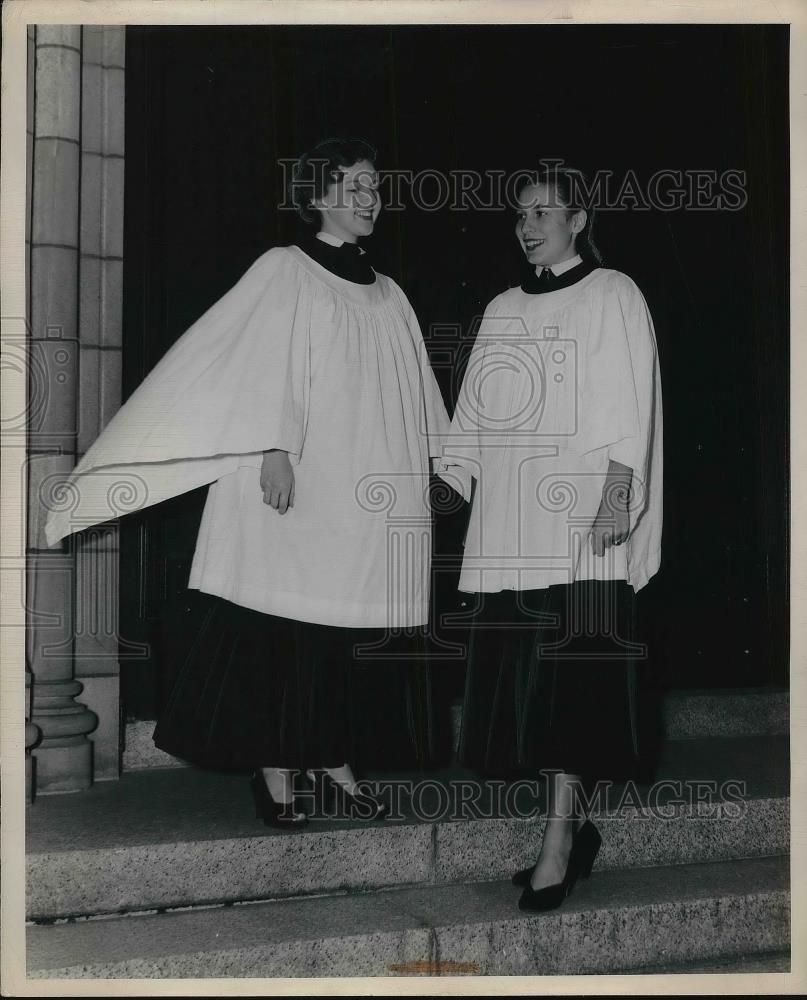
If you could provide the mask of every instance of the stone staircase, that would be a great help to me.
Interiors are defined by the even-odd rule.
[[[146,767],[77,795],[41,797],[28,812],[27,898],[29,976],[53,978],[156,978],[318,976],[519,975],[675,971],[786,971],[789,967],[789,784],[787,695],[780,691],[680,692],[668,698],[664,710],[666,735],[657,769],[667,786],[614,789],[597,820],[604,842],[593,873],[556,912],[521,914],[509,875],[534,859],[543,823],[541,814],[511,819],[484,796],[463,810],[455,808],[451,795],[474,777],[457,769],[436,773],[376,776],[388,793],[406,779],[421,782],[415,802],[401,795],[401,817],[375,823],[313,820],[303,833],[273,831],[254,820],[245,777],[172,767]],[[719,805],[699,805],[685,792],[699,788]],[[525,814],[531,803],[511,790]]]

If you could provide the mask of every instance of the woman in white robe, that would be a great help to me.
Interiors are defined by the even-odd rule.
[[[365,817],[381,816],[383,809],[359,791],[347,758],[353,743],[351,678],[358,646],[376,647],[368,663],[396,678],[394,657],[408,661],[420,689],[403,684],[417,756],[425,753],[428,694],[424,687],[424,634],[429,612],[431,535],[429,476],[431,456],[437,456],[449,422],[414,313],[399,285],[371,268],[357,240],[372,234],[380,208],[373,148],[359,140],[327,140],[299,159],[292,194],[297,211],[312,227],[312,236],[298,245],[271,249],[176,342],[109,424],[72,474],[61,510],[51,512],[47,530],[51,545],[68,533],[210,483],[188,585],[210,596],[208,612],[154,733],[160,747],[203,764],[252,765],[256,808],[267,822],[303,822],[303,813],[294,803],[294,771],[325,768],[321,786]]]
[[[549,815],[537,864],[513,877],[524,889],[519,906],[537,910],[558,907],[578,878],[591,871],[602,838],[587,817],[586,798],[597,779],[624,775],[636,760],[635,666],[643,650],[635,641],[633,596],[659,569],[662,513],[661,391],[653,323],[641,292],[627,275],[603,267],[590,235],[594,216],[579,172],[558,168],[540,171],[519,189],[516,234],[531,270],[524,283],[497,296],[488,306],[467,365],[440,471],[472,504],[458,589],[475,596],[460,748],[462,762],[488,772],[549,771]]]

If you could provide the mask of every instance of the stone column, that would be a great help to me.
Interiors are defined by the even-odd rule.
[[[118,638],[118,546],[115,526],[95,528],[65,540],[60,550],[48,549],[43,533],[48,507],[71,499],[59,493],[59,485],[120,406],[123,260],[124,73],[125,27],[35,26],[29,40],[29,242],[30,404],[29,408],[28,655],[33,677],[33,718],[43,737],[35,751],[37,792],[73,791],[88,787],[92,780],[118,778],[120,753]]]
[[[78,328],[80,371],[78,402],[78,457],[84,454],[121,404],[121,388],[124,184],[124,91],[125,27],[86,26],[82,28],[81,187],[79,210],[79,293]],[[83,700],[98,714],[99,724],[93,735],[95,780],[117,779],[120,774],[120,733],[118,635],[119,553],[117,527],[113,525],[83,531],[76,540],[76,608],[75,675],[84,684]]]
[[[27,656],[33,678],[33,720],[43,736],[35,752],[38,792],[74,791],[90,786],[92,779],[92,746],[87,736],[97,725],[97,717],[76,699],[83,687],[74,677],[74,547],[70,539],[57,550],[48,549],[44,537],[44,522],[54,483],[72,468],[76,455],[79,364],[78,351],[78,292],[81,107],[81,30],[80,26],[38,25],[34,30],[34,69],[31,213],[29,329],[29,502],[27,596]]]

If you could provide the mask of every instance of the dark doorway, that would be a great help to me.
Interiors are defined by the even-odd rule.
[[[295,216],[278,210],[284,178],[279,164],[326,134],[364,135],[379,147],[381,170],[514,172],[550,155],[589,171],[611,169],[618,185],[632,170],[642,183],[659,170],[688,171],[742,172],[747,201],[735,210],[654,209],[600,213],[595,236],[608,264],[631,275],[648,298],[658,334],[665,408],[665,522],[662,572],[640,593],[640,614],[651,655],[647,673],[659,688],[788,683],[788,28],[777,26],[429,27],[128,27],[127,36],[124,398],[179,336],[271,245],[295,240]],[[466,335],[490,298],[518,279],[518,254],[506,211],[423,209],[386,212],[373,240],[374,266],[402,283],[426,333],[440,326],[440,349]],[[122,635],[151,646],[148,660],[122,664],[126,717],[153,718],[161,706],[182,651],[197,626],[196,597],[185,590],[205,489],[125,519],[122,525]],[[435,615],[456,606],[456,563],[466,520],[463,510],[436,514],[437,548],[442,559],[435,584]],[[448,700],[462,689],[462,662],[438,662],[438,698]],[[450,409],[458,385],[434,348],[434,362]]]

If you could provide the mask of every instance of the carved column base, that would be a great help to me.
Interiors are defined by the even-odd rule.
[[[36,760],[36,794],[78,791],[88,788],[92,785],[92,745],[86,735],[97,727],[98,717],[83,705],[73,700],[84,688],[80,682],[73,680],[34,685],[34,720],[42,732],[42,741],[33,753]]]
[[[85,790],[92,786],[92,743],[85,738],[77,738],[70,745],[56,746],[42,744],[33,755],[36,762],[36,796]]]

